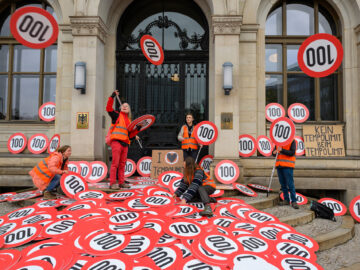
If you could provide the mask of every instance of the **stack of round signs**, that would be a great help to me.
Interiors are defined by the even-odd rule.
[[[98,191],[80,191],[85,185],[86,181],[71,174],[62,180],[72,193],[76,192],[73,199],[66,198],[47,201],[40,200],[33,205],[18,209],[0,217],[0,247],[5,249],[0,251],[0,269],[34,269],[38,270],[59,269],[213,269],[297,269],[300,264],[303,269],[323,269],[316,262],[316,251],[320,248],[312,238],[298,232],[293,228],[279,221],[277,217],[258,210],[239,199],[229,198],[218,198],[217,204],[210,204],[216,214],[210,218],[200,216],[198,212],[203,208],[202,203],[179,205],[168,191],[159,187],[150,187],[117,192],[108,194]],[[20,252],[12,249],[25,244],[31,244]],[[61,211],[58,206],[64,206]]]

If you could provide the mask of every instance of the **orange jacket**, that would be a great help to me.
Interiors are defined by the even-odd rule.
[[[292,156],[287,155],[280,152],[278,155],[276,162],[276,167],[283,167],[294,168],[295,166],[295,162],[296,158],[295,154]],[[289,151],[291,147],[292,143],[291,143],[287,145],[281,148],[284,148],[282,149]]]
[[[191,135],[191,137],[189,137],[189,134],[188,129],[186,125],[183,126],[184,131],[183,136],[184,140],[182,142],[182,149],[190,149],[197,150],[198,148],[198,144],[195,138]]]
[[[119,120],[116,124],[115,129],[113,124],[112,123],[110,129],[111,127],[112,132],[110,136],[110,141],[115,140],[123,141],[124,142],[128,144],[130,144],[129,136],[129,132],[128,132],[124,117],[125,117],[124,115],[120,113],[119,116]]]
[[[209,174],[207,174],[204,170],[204,173],[206,177],[206,179],[203,179],[203,185],[207,185],[211,186],[216,189],[216,185],[214,179],[211,179]]]
[[[41,190],[47,189],[46,188],[54,176],[54,175],[58,174],[62,174],[62,170],[61,169],[63,162],[63,156],[62,154],[58,152],[54,152],[48,157],[40,161],[29,173],[32,178],[34,185]],[[64,170],[68,170],[68,162],[67,160],[64,166]]]

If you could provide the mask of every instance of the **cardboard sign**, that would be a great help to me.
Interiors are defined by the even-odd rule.
[[[313,156],[322,157],[326,157],[345,156],[343,125],[303,125],[303,135],[305,147],[306,156],[310,157]]]
[[[159,175],[167,171],[175,171],[181,173],[183,172],[183,151],[181,150],[153,150],[152,153],[152,161],[151,178],[158,178]]]
[[[39,49],[48,47],[55,42],[58,36],[59,31],[57,22],[51,14],[45,10],[41,8],[37,7],[24,7],[17,10],[11,17],[10,22],[10,26],[11,32],[17,41],[18,41],[25,46],[35,49]]]
[[[265,108],[265,116],[268,121],[272,122],[281,117],[285,117],[285,110],[281,104],[275,103],[269,103]]]
[[[329,75],[336,71],[341,64],[343,57],[343,48],[341,43],[335,36],[325,33],[320,33],[311,36],[306,39],[302,44],[299,49],[297,57],[299,66],[303,72],[312,77],[324,77]]]
[[[60,136],[59,134],[55,134],[50,140],[47,152],[50,154],[54,152],[55,152],[55,151],[60,145]]]
[[[45,151],[48,146],[49,142],[49,140],[45,134],[39,134],[41,133],[37,134],[36,134],[30,137],[28,144],[28,150],[34,154],[39,154]]]
[[[12,154],[17,154],[21,152],[26,148],[27,140],[26,136],[22,133],[14,133],[16,134],[12,134],[9,139],[7,145],[9,152],[14,153]]]
[[[143,53],[148,60],[150,62],[155,65],[161,65],[164,60],[164,53],[161,46],[155,38],[149,35],[143,35],[140,41],[141,48]]]

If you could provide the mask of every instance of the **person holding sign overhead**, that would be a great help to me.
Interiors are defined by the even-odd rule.
[[[297,203],[296,194],[293,176],[293,170],[295,166],[295,162],[296,158],[295,154],[296,152],[296,143],[293,139],[291,143],[282,147],[277,146],[273,153],[274,157],[278,151],[275,167],[276,165],[279,180],[284,197],[284,200],[279,203],[281,205],[289,205],[291,200],[291,206],[295,209],[300,209]],[[289,191],[290,193],[290,199],[289,196]]]
[[[68,160],[71,155],[71,148],[69,145],[65,145],[59,148],[48,157],[40,161],[29,173],[32,178],[34,185],[42,191],[43,191],[44,199],[55,199],[57,198],[55,193],[60,185],[60,180],[62,175],[68,173]]]
[[[182,126],[180,131],[178,135],[178,139],[181,143],[181,147],[183,151],[184,159],[185,161],[188,156],[191,156],[195,161],[196,159],[199,145],[195,138],[192,135],[194,128],[194,118],[192,114],[187,112],[186,116],[185,121],[186,119],[185,125]]]
[[[111,118],[112,122],[110,129],[110,143],[112,151],[112,162],[110,170],[110,189],[127,188],[131,187],[125,183],[125,167],[127,158],[128,148],[131,138],[136,137],[136,139],[139,139],[137,134],[141,128],[140,126],[133,132],[129,133],[127,127],[129,126],[131,119],[131,111],[130,107],[128,103],[123,103],[122,105],[119,101],[120,111],[116,111],[113,109],[114,97],[119,95],[118,90],[115,90],[109,98],[107,103],[106,110]],[[116,175],[118,175],[118,184],[116,184]]]
[[[212,210],[209,203],[216,203],[216,199],[208,197],[216,191],[216,186],[214,180],[209,177],[195,162],[194,157],[188,156],[184,162],[184,171],[183,178],[180,182],[180,185],[174,193],[173,198],[179,197],[181,200],[180,204],[185,204],[189,202],[202,201],[206,208],[198,214],[205,216],[212,216],[213,214]]]

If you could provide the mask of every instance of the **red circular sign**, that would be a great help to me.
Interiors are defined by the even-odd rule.
[[[135,173],[136,169],[136,164],[133,160],[129,159],[127,159],[125,167],[125,177],[129,177],[133,175]]]
[[[309,117],[309,111],[307,107],[303,104],[299,103],[294,103],[288,107],[288,115],[290,119],[297,123],[302,123],[306,121]]]
[[[31,136],[28,143],[28,150],[34,154],[39,154],[45,151],[49,144],[49,140],[45,134],[36,134],[32,136]]]
[[[262,185],[250,183],[246,185],[250,186],[252,188],[264,191],[267,191],[268,189],[268,187]],[[272,191],[271,187],[269,190],[270,191]]]
[[[357,196],[353,199],[352,200],[349,206],[349,210],[352,216],[356,221],[360,222],[360,195],[358,196]]]
[[[248,196],[255,197],[259,196],[257,194],[257,193],[250,188],[242,184],[238,183],[233,183],[233,187],[238,190],[242,193]]]
[[[137,130],[137,127],[141,127],[139,131],[143,131],[150,127],[155,121],[155,117],[152,115],[147,114],[149,115],[144,115],[132,121],[127,128],[129,132],[133,132],[133,131]]]
[[[307,197],[299,193],[296,193],[296,197],[298,205],[304,205],[308,203],[308,201]],[[284,199],[284,194],[282,193],[281,192],[280,197],[283,201]],[[290,196],[290,191],[289,194]]]
[[[203,121],[198,124],[195,127],[192,134],[197,141],[198,142],[203,145],[209,145],[215,142],[217,138],[218,134],[218,131],[216,125],[209,121]]]
[[[149,35],[143,35],[140,41],[141,48],[143,53],[148,60],[150,62],[155,65],[160,65],[163,63],[164,59],[164,53],[161,46],[155,38]]]
[[[199,165],[206,173],[210,173],[210,166],[213,161],[213,156],[211,155],[206,155],[200,160]]]
[[[63,191],[68,197],[73,198],[74,198],[75,194],[83,191],[87,191],[88,187],[86,181],[78,174],[71,172],[67,173],[69,174],[63,174],[60,180],[61,187]]]
[[[244,134],[239,136],[239,155],[242,157],[249,157],[253,155],[256,151],[256,143],[255,138],[248,134]]]
[[[275,103],[269,103],[265,108],[265,116],[268,121],[272,122],[278,118],[283,117],[285,117],[285,110],[281,104]]]
[[[75,173],[80,174],[81,169],[80,165],[77,162],[71,161],[68,164],[68,171],[74,172]]]
[[[11,17],[10,22],[10,26],[11,32],[16,39],[18,41],[25,46],[35,49],[39,49],[48,47],[55,42],[58,36],[59,31],[57,22],[51,14],[45,10],[41,8],[37,7],[24,7],[17,10]]]
[[[284,146],[289,144],[293,141],[295,134],[295,127],[294,123],[288,118],[286,117],[282,117],[277,119],[271,124],[270,131],[270,138],[275,145],[278,146]]]
[[[86,179],[87,182],[91,183],[95,183],[99,182],[104,179],[108,171],[108,169],[105,163],[101,161],[95,161],[90,163],[90,172],[87,178]]]
[[[261,136],[258,136],[256,143],[258,151],[264,156],[271,156],[274,148],[274,145],[268,137],[263,135],[259,135]]]
[[[43,121],[50,122],[55,120],[55,110],[56,108],[55,103],[51,102],[47,102],[47,103],[42,104],[38,111],[39,116]]]
[[[14,154],[20,153],[21,152],[26,148],[27,140],[26,136],[22,133],[13,133],[8,140],[7,146],[9,151],[10,152]]]
[[[77,163],[80,167],[80,171],[79,174],[85,179],[89,176],[90,172],[90,163],[86,161],[80,161]]]
[[[341,64],[343,57],[343,48],[341,43],[336,37],[326,33],[320,33],[311,36],[306,39],[302,44],[299,49],[297,57],[299,66],[303,72],[312,77],[324,77],[329,75],[336,71]]]
[[[177,177],[183,177],[183,174],[179,172],[175,171],[168,171],[161,173],[158,177],[158,183],[163,186],[168,187],[171,180]]]
[[[230,184],[234,182],[239,178],[240,172],[239,168],[235,162],[228,160],[223,160],[216,165],[215,170],[215,175],[218,181],[219,180],[221,183],[226,184]]]
[[[296,155],[299,156],[304,155],[305,153],[305,147],[303,138],[299,136],[295,136],[294,138],[296,142]]]
[[[55,151],[60,145],[60,136],[59,134],[55,134],[50,140],[49,145],[47,151],[50,154],[54,152],[55,152]]]
[[[150,177],[151,170],[152,158],[153,157],[147,156],[143,157],[137,162],[137,171],[141,176],[146,177]]]

